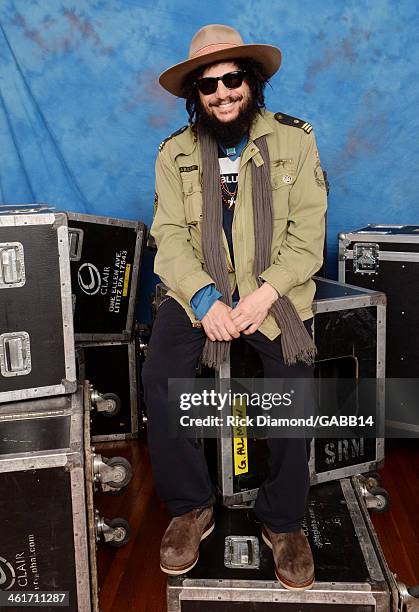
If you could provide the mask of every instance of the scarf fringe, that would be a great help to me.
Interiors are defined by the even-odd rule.
[[[230,347],[230,342],[224,341],[211,341],[208,337],[207,339],[203,351],[201,359],[202,363],[207,366],[211,368],[217,368],[228,359],[229,355]]]
[[[298,361],[309,365],[313,365],[317,350],[315,345],[311,337],[299,316],[294,305],[287,296],[283,296],[276,301],[271,308],[272,313],[281,330],[281,341],[284,363],[287,365],[295,365]]]

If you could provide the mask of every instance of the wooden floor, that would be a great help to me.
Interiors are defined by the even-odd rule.
[[[102,612],[166,612],[165,592],[166,578],[159,568],[159,550],[161,538],[170,520],[169,515],[154,493],[150,463],[145,439],[96,445],[96,451],[108,457],[116,455],[125,457],[131,462],[133,469],[133,479],[125,492],[121,495],[97,494],[95,501],[97,507],[106,518],[123,517],[129,521],[132,532],[130,541],[119,549],[100,543],[98,550],[98,567],[100,591],[100,604]],[[381,472],[382,486],[390,492],[391,504],[389,510],[382,514],[373,514],[373,521],[391,570],[396,573],[401,581],[409,585],[419,584],[419,450],[417,440],[389,440],[386,449],[386,464]]]

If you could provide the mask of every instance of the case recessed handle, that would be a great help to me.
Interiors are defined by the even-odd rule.
[[[69,239],[69,243],[70,261],[80,261],[81,257],[83,243],[84,231],[81,229],[68,227],[68,231]]]
[[[224,565],[229,568],[236,569],[258,569],[260,564],[260,559],[259,542],[257,536],[228,536],[225,538],[224,557]]]
[[[19,287],[25,284],[25,276],[24,253],[23,245],[18,242],[12,242],[8,243],[0,243],[0,288],[14,288]]]
[[[29,334],[24,331],[19,332],[5,333],[0,336],[0,368],[2,376],[9,377],[29,374],[31,370],[31,362],[30,341]]]

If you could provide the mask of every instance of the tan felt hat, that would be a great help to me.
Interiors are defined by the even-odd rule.
[[[264,44],[244,44],[240,34],[234,29],[226,25],[212,24],[200,29],[194,36],[191,42],[188,59],[169,68],[160,75],[159,81],[163,88],[178,97],[182,97],[182,87],[185,79],[193,70],[210,63],[218,61],[224,61],[242,58],[251,58],[261,63],[266,77],[270,78],[279,69],[281,62],[281,50],[275,46]]]

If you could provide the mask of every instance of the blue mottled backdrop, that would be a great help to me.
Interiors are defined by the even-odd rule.
[[[213,0],[212,4],[175,0],[2,0],[0,7],[0,196],[2,203],[48,202],[62,209],[151,221],[153,202],[154,160],[159,142],[187,121],[182,102],[165,93],[157,84],[157,75],[166,67],[186,57],[190,39],[198,28],[208,23],[226,23],[238,28],[246,42],[261,42],[279,45],[283,51],[283,64],[267,93],[268,108],[308,119],[315,127],[323,167],[328,171],[331,186],[328,221],[328,270],[331,277],[336,275],[337,233],[369,223],[419,223],[418,137],[419,133],[419,4],[414,0],[304,0],[267,2],[260,0]],[[150,270],[142,281],[150,281]]]

